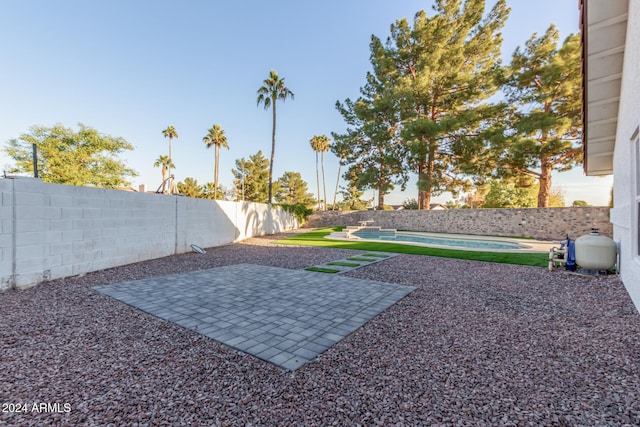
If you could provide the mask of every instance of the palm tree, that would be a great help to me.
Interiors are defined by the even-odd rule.
[[[336,210],[336,205],[337,197],[341,175],[341,167],[348,164],[347,159],[349,152],[349,145],[334,143],[331,148],[332,152],[337,156],[339,160],[339,164],[334,194],[333,206],[332,210]],[[335,141],[336,134],[334,132],[332,135]]]
[[[332,210],[335,210],[336,208],[337,196],[339,185],[341,169],[342,166],[344,161],[345,161],[345,157],[342,157],[342,154],[339,159],[339,166],[337,176],[336,184],[334,193],[334,197]]]
[[[227,139],[224,134],[224,130],[218,124],[214,124],[214,126],[208,130],[208,134],[204,137],[203,136],[203,141],[208,148],[214,145],[215,149],[214,179],[214,200],[217,199],[218,180],[219,158],[219,152],[220,146],[228,149]]]
[[[266,110],[272,107],[272,115],[273,119],[271,157],[269,169],[268,194],[268,203],[271,204],[272,196],[272,185],[273,167],[275,151],[276,119],[276,101],[280,100],[284,101],[288,98],[294,99],[294,93],[285,86],[284,78],[280,78],[275,70],[271,70],[268,78],[263,81],[263,85],[257,91],[257,105],[263,104]]]
[[[172,139],[174,138],[178,138],[178,135],[176,130],[173,125],[171,125],[166,128],[168,129],[163,130],[163,134],[165,138],[169,137],[169,159],[172,160]],[[171,169],[169,166],[169,174],[170,176],[170,171]]]
[[[161,187],[164,193],[167,177],[167,173],[172,167],[175,168],[175,166],[169,157],[165,155],[160,155],[153,165],[155,167],[161,167],[162,177],[162,182]]]
[[[321,205],[320,197],[321,193],[320,192],[319,173],[318,168],[318,154],[320,151],[320,149],[318,145],[317,137],[315,135],[310,141],[312,149],[316,154],[316,169],[317,191],[317,205],[319,210]]]
[[[326,190],[326,186],[324,168],[324,152],[329,151],[330,147],[330,139],[326,135],[316,136],[311,139],[311,145],[314,151],[316,151],[316,174],[318,173],[317,166],[317,157],[319,151],[321,154],[321,159],[323,184],[324,204],[323,210],[326,211],[327,203]],[[318,198],[320,197],[318,194]],[[319,188],[318,191],[319,194]]]

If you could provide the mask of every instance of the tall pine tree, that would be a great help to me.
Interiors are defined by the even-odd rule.
[[[499,57],[502,40],[500,31],[509,13],[505,0],[499,0],[485,17],[485,0],[436,0],[434,7],[436,14],[429,18],[424,10],[416,13],[412,27],[406,19],[398,20],[391,26],[391,34],[385,45],[374,39],[372,58],[387,68],[391,65],[395,68],[389,75],[394,84],[394,96],[399,102],[402,125],[401,136],[410,149],[409,163],[418,175],[418,203],[420,209],[428,209],[432,196],[459,189],[468,183],[459,177],[469,168],[468,162],[478,162],[484,141],[498,109],[484,102],[498,90],[497,79],[500,61]]]
[[[581,102],[580,41],[578,35],[571,35],[558,47],[559,33],[552,24],[544,35],[539,37],[535,33],[526,44],[524,50],[516,49],[510,66],[506,68],[505,89],[508,99],[514,108],[509,124],[511,129],[502,158],[501,172],[506,175],[525,175],[537,179],[539,183],[537,202],[538,207],[548,207],[551,194],[551,174],[553,170],[566,172],[581,160]]]
[[[397,100],[393,95],[394,85],[388,64],[375,58],[377,42],[374,36],[371,44],[373,73],[367,73],[367,84],[360,89],[361,95],[355,102],[348,99],[343,103],[337,102],[336,107],[348,125],[346,134],[332,134],[335,142],[331,149],[341,160],[350,165],[344,176],[354,178],[353,184],[360,190],[373,189],[378,191],[378,208],[383,209],[385,196],[399,184],[404,190],[408,177],[403,162],[406,150],[400,139],[400,119]]]
[[[256,154],[250,155],[248,160],[242,158],[235,161],[236,168],[231,170],[234,177],[233,183],[241,196],[244,192],[244,201],[251,201],[261,203],[268,203],[269,175],[269,160],[263,154],[260,149]]]
[[[281,177],[278,180],[277,190],[275,194],[275,199],[277,203],[283,203],[292,205],[297,204],[303,205],[307,207],[313,206],[316,202],[313,194],[308,191],[308,185],[302,178],[300,172],[285,171]]]

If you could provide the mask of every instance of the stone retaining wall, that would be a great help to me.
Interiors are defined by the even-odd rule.
[[[318,227],[355,225],[362,221],[373,220],[373,225],[402,230],[471,234],[528,237],[544,240],[554,240],[561,239],[568,235],[574,239],[590,232],[592,228],[598,228],[603,235],[612,237],[613,232],[609,217],[609,207],[571,207],[567,208],[530,208],[508,209],[464,209],[423,211],[415,210],[383,211],[335,211],[317,212],[311,215],[305,227]]]

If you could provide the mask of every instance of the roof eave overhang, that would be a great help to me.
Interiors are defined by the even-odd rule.
[[[580,0],[580,24],[581,28],[583,93],[582,111],[583,125],[582,141],[583,147],[583,165],[586,175],[605,175],[613,173],[613,154],[615,145],[626,36],[628,9],[628,0],[600,1]]]

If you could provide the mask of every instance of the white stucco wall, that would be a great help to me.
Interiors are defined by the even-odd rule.
[[[631,138],[640,124],[640,48],[639,44],[640,36],[640,2],[630,0],[627,27],[627,32],[620,102],[614,156],[614,207],[611,211],[611,221],[614,226],[614,240],[619,244],[621,260],[621,277],[635,305],[640,309],[640,259],[637,255],[638,223],[635,205],[635,149],[632,143]]]
[[[280,209],[263,204],[204,200],[178,196],[170,196],[51,184],[46,184],[37,179],[19,178],[15,179],[0,179],[0,290],[16,287],[27,287],[45,280],[71,276],[130,263],[187,252],[192,244],[207,248],[235,242],[252,236],[263,235],[296,228],[297,223],[294,217]]]
[[[0,179],[0,272],[3,272],[0,276],[0,290],[9,288],[11,279],[5,272],[11,272],[13,267],[13,227],[14,223],[13,218],[13,180]]]

